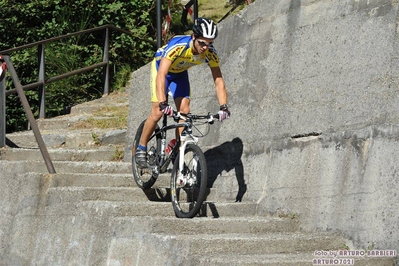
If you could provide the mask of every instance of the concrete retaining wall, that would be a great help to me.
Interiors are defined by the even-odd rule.
[[[227,85],[232,116],[228,121],[213,126],[208,136],[200,141],[207,153],[213,185],[223,191],[226,201],[242,197],[242,201],[258,201],[260,213],[281,211],[300,215],[305,230],[335,230],[343,232],[360,246],[398,250],[399,217],[397,188],[398,180],[397,166],[398,136],[397,130],[399,107],[398,103],[398,0],[359,1],[355,0],[285,0],[281,1],[257,0],[238,15],[227,19],[219,25],[220,33],[215,45],[222,59],[221,66]],[[132,78],[128,137],[129,143],[140,121],[149,114],[149,65],[133,73]],[[216,112],[218,108],[210,72],[205,65],[190,70],[193,99],[192,112]],[[130,160],[130,143],[126,147],[125,160]]]

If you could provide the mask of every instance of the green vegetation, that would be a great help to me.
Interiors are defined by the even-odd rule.
[[[342,243],[341,250],[350,250],[349,246],[344,243],[343,245]]]
[[[110,41],[111,79],[111,91],[116,90],[126,82],[131,72],[145,64],[151,60],[154,49],[156,11],[153,0],[127,1],[120,1],[108,0],[104,1],[82,0],[71,1],[27,0],[23,1],[3,0],[0,4],[2,12],[0,23],[0,46],[2,50],[7,49],[50,38],[106,24],[112,24],[123,29],[129,30],[136,38],[111,31]],[[103,57],[103,37],[101,32],[82,35],[47,44],[45,48],[46,79],[97,63],[101,62]],[[102,93],[102,69],[96,69],[91,71],[46,85],[46,118],[53,117],[63,113],[64,108],[101,97]],[[20,80],[23,85],[37,81],[38,71],[37,47],[12,53],[11,57]],[[11,132],[26,129],[26,119],[18,97],[14,95],[7,98],[7,132]],[[39,96],[36,89],[25,93],[35,116],[38,116]],[[7,89],[14,88],[9,78],[7,82]]]
[[[112,161],[123,161],[124,156],[124,152],[123,147],[115,147],[115,150],[113,156]]]
[[[85,0],[66,1],[56,0],[0,0],[0,7],[2,13],[0,20],[0,49],[3,50],[62,35],[107,24],[112,24],[120,28],[130,31],[134,37],[124,34],[112,32],[110,37],[111,85],[111,91],[115,91],[125,86],[132,72],[150,61],[156,48],[156,0],[107,0],[103,1]],[[102,47],[103,43],[102,35],[97,33],[78,36],[51,43],[45,46],[46,79],[102,61],[103,55]],[[64,113],[64,109],[77,104],[95,99],[102,96],[102,69],[98,69],[46,85],[46,117],[50,118]],[[12,60],[22,85],[36,82],[38,78],[38,49],[34,47],[10,54]],[[15,94],[6,98],[7,126],[7,133],[27,129],[27,120],[19,99]],[[224,1],[199,0],[199,16],[207,16],[217,21],[233,7]],[[163,38],[164,43],[173,35],[186,33],[180,21],[181,17],[182,5],[180,0],[171,0],[172,20],[168,33]],[[36,90],[26,91],[26,95],[35,116],[39,116],[39,96]],[[7,89],[14,88],[11,79],[7,78]],[[163,1],[163,14],[167,13],[167,1]]]
[[[209,18],[217,22],[226,14],[231,10],[234,5],[233,1],[229,1],[223,0],[225,1],[204,0],[200,0],[198,6],[199,4],[199,10],[198,15],[200,16]],[[237,13],[243,8],[247,5],[245,1],[240,1],[240,6],[233,11],[230,15],[236,14]]]

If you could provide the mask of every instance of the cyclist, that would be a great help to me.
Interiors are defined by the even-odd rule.
[[[212,74],[216,89],[216,94],[220,105],[219,120],[222,121],[230,117],[230,112],[227,105],[227,94],[223,77],[219,65],[220,61],[213,45],[213,40],[217,37],[218,31],[216,24],[211,20],[206,18],[197,18],[194,22],[192,35],[175,36],[164,46],[158,49],[152,62],[151,79],[151,100],[152,106],[150,114],[144,126],[140,142],[135,152],[135,159],[137,164],[142,167],[148,167],[147,162],[147,149],[146,145],[158,122],[164,114],[171,116],[173,112],[173,108],[167,103],[167,93],[172,93],[177,110],[182,113],[190,113],[190,86],[187,70],[193,66],[205,63],[209,65]],[[179,128],[176,134],[179,135],[183,128]]]

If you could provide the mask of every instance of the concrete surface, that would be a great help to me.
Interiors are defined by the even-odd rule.
[[[239,191],[244,192],[243,200],[258,201],[260,210],[266,214],[279,211],[298,214],[303,220],[303,228],[310,231],[321,229],[342,232],[362,247],[372,246],[383,249],[399,249],[398,173],[397,169],[398,145],[398,72],[399,68],[398,31],[398,2],[389,0],[357,1],[303,0],[281,1],[257,0],[238,15],[228,18],[219,25],[220,33],[215,45],[221,58],[221,66],[229,94],[229,104],[232,114],[231,118],[221,124],[215,124],[208,135],[200,141],[206,151],[215,185],[227,199],[237,198]],[[140,121],[149,114],[149,65],[132,74],[129,122],[127,136],[132,136]],[[218,106],[210,73],[206,65],[190,69],[190,77],[192,89],[192,112],[198,113],[217,112]],[[125,161],[130,159],[130,147],[128,141],[125,150]]]
[[[397,96],[398,86],[398,1],[376,0],[306,0],[257,0],[243,11],[220,24],[220,36],[215,43],[222,60],[222,69],[229,93],[229,103],[233,117],[222,123],[215,123],[200,143],[205,152],[209,170],[210,195],[201,216],[189,220],[175,219],[169,197],[167,174],[149,191],[137,190],[131,178],[131,140],[139,123],[149,114],[149,64],[132,74],[129,123],[126,131],[102,132],[107,148],[88,143],[90,137],[81,138],[79,130],[68,136],[66,142],[56,141],[61,126],[67,134],[68,120],[58,119],[40,122],[50,136],[48,141],[56,146],[49,150],[54,159],[56,174],[49,175],[37,149],[16,150],[0,149],[0,265],[155,265],[309,265],[321,257],[314,254],[315,250],[399,250],[398,173],[399,136]],[[210,73],[205,65],[190,70],[193,93],[192,111],[198,113],[216,112],[218,108]],[[355,257],[355,265],[370,266],[399,265],[397,258]],[[124,162],[112,161],[114,150],[120,143],[121,136],[126,136]],[[84,120],[94,109],[89,103],[71,110]],[[93,105],[114,103],[105,97]],[[14,141],[31,142],[17,134]],[[121,107],[125,102],[116,101]]]

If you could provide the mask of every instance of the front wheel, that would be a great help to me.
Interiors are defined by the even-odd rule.
[[[197,146],[193,144],[188,144],[185,149],[184,154],[184,163],[182,172],[179,170],[180,154],[177,155],[172,172],[171,179],[171,199],[175,215],[180,218],[192,218],[197,215],[206,197],[207,185],[207,169],[205,157],[201,149]]]
[[[144,126],[146,119],[140,125],[137,130],[133,143],[132,148],[132,170],[135,182],[139,188],[145,189],[149,189],[155,182],[158,176],[158,174],[151,168],[142,168],[137,165],[135,159],[135,153],[136,149],[139,144]],[[161,135],[157,134],[151,138],[147,145],[148,159],[148,163],[151,165],[155,165],[161,146]],[[159,128],[157,125],[156,132]]]

